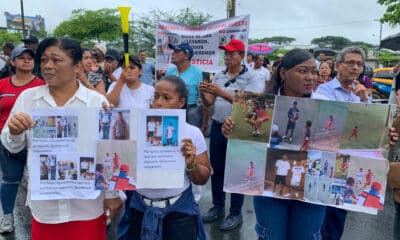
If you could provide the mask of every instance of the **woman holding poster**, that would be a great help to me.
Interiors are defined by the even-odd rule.
[[[27,147],[31,152],[32,138],[30,132],[35,124],[31,117],[32,108],[76,107],[80,108],[91,107],[100,107],[108,102],[104,96],[83,86],[76,78],[82,58],[82,51],[79,43],[69,39],[47,38],[40,43],[37,50],[36,60],[40,64],[41,72],[48,85],[38,87],[26,90],[19,96],[13,108],[1,135],[2,142],[7,150],[12,153],[16,153]],[[32,240],[49,240],[54,239],[63,240],[106,239],[106,216],[105,211],[109,211],[111,218],[123,202],[115,192],[108,192],[104,193],[94,190],[87,193],[98,197],[92,200],[71,199],[55,200],[31,200],[30,196],[27,197],[27,203],[32,213]],[[27,164],[30,171],[34,167],[40,167],[33,164],[32,154],[28,154]],[[28,195],[31,188],[30,183],[28,187]]]
[[[191,183],[202,185],[206,183],[210,175],[211,171],[210,165],[208,159],[206,143],[201,131],[195,126],[186,123],[184,132],[188,135],[182,140],[181,152],[185,158],[186,171],[185,172],[184,187],[179,189],[140,189],[132,193],[130,221],[130,227],[131,239],[140,239],[144,240],[157,239],[169,240],[184,239],[202,240],[206,238],[198,206],[195,202],[191,187]],[[187,90],[183,80],[175,76],[166,76],[159,81],[155,86],[154,98],[152,104],[152,108],[159,109],[186,109]]]
[[[254,206],[257,222],[255,228],[258,235],[258,239],[266,239],[275,240],[286,239],[290,240],[294,239],[298,240],[321,239],[321,234],[320,230],[324,219],[326,207],[305,202],[292,200],[281,199],[259,196],[254,196]],[[315,62],[310,53],[304,50],[296,49],[290,51],[282,58],[281,63],[271,78],[272,84],[272,88],[270,92],[277,95],[318,99],[327,99],[326,97],[315,93],[313,91],[317,76],[317,68]],[[225,137],[230,135],[234,126],[232,118],[227,117],[222,127],[222,131]],[[397,141],[397,135],[394,128],[390,128],[391,146]],[[298,224],[301,220],[303,224]]]

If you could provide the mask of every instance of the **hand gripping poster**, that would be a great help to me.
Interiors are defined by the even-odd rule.
[[[35,109],[32,114],[35,125],[32,131],[32,146],[30,150],[31,160],[28,164],[30,173],[31,199],[36,200],[63,199],[92,199],[97,197],[101,191],[114,190],[135,190],[139,188],[150,188],[154,189],[167,188],[179,188],[183,187],[185,168],[185,160],[181,153],[182,139],[186,133],[185,127],[186,121],[184,110],[161,110],[115,109],[105,110],[101,108],[53,108],[49,109]]]
[[[332,206],[349,210],[375,214],[384,207],[384,202],[387,173],[389,165],[386,158],[388,147],[388,129],[392,123],[395,106],[390,105],[351,103],[259,94],[238,92],[234,98],[232,117],[235,124],[228,142],[224,186],[224,191],[288,199],[294,199],[312,203]]]

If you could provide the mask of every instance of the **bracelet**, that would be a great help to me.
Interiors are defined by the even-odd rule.
[[[197,163],[193,163],[195,164],[193,166],[189,168],[186,166],[185,165],[185,170],[189,172],[195,171],[197,168]]]

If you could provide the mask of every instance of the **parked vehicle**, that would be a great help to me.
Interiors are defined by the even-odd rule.
[[[391,91],[392,84],[394,76],[393,71],[393,67],[387,67],[385,68],[376,68],[373,70],[374,72],[372,80],[373,80],[373,88],[372,95],[375,103],[376,102],[387,102],[389,98]]]

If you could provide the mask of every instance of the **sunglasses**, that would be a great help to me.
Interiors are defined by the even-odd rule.
[[[236,82],[236,77],[235,77],[231,79],[224,84],[225,89],[226,88],[230,86],[232,84]]]

